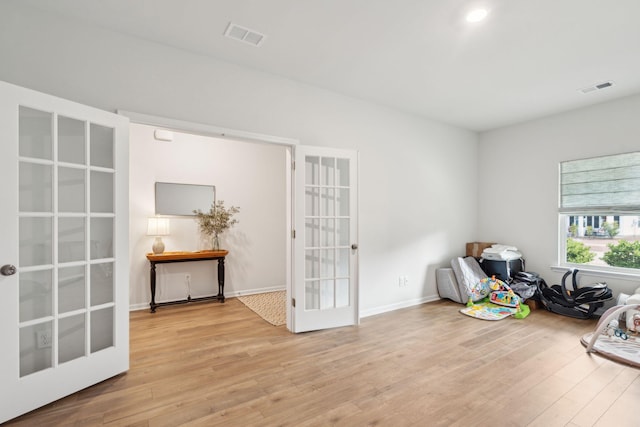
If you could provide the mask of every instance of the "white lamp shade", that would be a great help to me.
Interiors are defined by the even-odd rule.
[[[162,236],[170,234],[170,222],[168,218],[161,218],[156,217],[152,218],[148,218],[148,224],[147,235],[154,236]]]

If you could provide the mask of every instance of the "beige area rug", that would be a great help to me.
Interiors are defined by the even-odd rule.
[[[286,291],[278,291],[276,292],[270,292],[237,297],[239,301],[240,301],[270,324],[277,326],[286,324]]]

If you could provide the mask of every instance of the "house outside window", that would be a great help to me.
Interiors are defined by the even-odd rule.
[[[635,152],[588,159],[566,161],[560,164],[560,185],[559,218],[560,233],[559,250],[559,264],[572,267],[587,265],[599,270],[609,270],[627,273],[640,274],[640,152]]]

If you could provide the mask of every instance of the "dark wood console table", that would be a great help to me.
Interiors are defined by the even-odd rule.
[[[146,256],[150,263],[150,283],[151,295],[150,310],[153,314],[158,306],[180,304],[191,302],[207,300],[216,300],[223,303],[225,301],[224,292],[224,274],[225,268],[224,264],[225,258],[228,253],[228,250],[221,250],[213,251],[184,252],[165,252],[161,254],[148,253]],[[156,264],[182,262],[205,261],[208,260],[218,260],[218,294],[213,296],[193,298],[189,295],[185,300],[172,301],[157,303],[155,302],[156,286]]]

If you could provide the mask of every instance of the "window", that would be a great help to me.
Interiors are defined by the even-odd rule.
[[[640,273],[640,152],[561,162],[560,167],[560,206],[559,210],[560,228],[560,265],[577,264],[594,266],[599,269],[628,272],[628,269],[637,269],[632,273]]]

